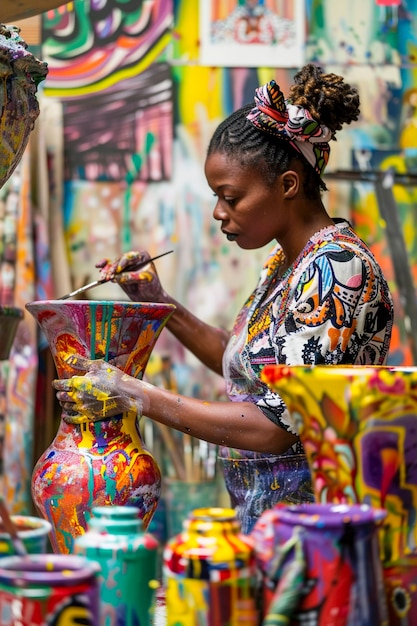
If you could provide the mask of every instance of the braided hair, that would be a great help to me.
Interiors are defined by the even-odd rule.
[[[286,141],[281,138],[263,132],[246,118],[255,105],[251,103],[240,108],[223,121],[214,132],[208,147],[207,156],[216,152],[220,152],[238,160],[241,166],[255,168],[263,175],[266,184],[272,184],[279,175],[290,169],[291,163],[295,158],[302,163],[305,176],[303,186],[305,194],[309,197],[314,198],[327,188],[324,182],[307,160]],[[330,73],[325,75],[319,66],[307,64],[294,77],[294,83],[290,89],[288,100],[292,104],[304,107],[316,121],[328,127],[332,132],[332,138],[335,139],[336,131],[340,130],[344,123],[350,123],[359,118],[359,97],[357,89],[344,82],[343,77]]]

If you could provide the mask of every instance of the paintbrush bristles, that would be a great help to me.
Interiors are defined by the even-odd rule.
[[[165,465],[165,470],[168,476],[174,480],[186,482],[204,482],[214,480],[216,476],[217,446],[196,438],[186,433],[181,433],[173,430],[168,427],[156,422],[150,422],[151,427],[155,430],[152,439],[152,445],[150,445],[150,436],[146,437],[147,443],[152,449],[156,444],[156,440],[158,433],[160,438],[162,447],[166,455],[163,455],[163,461]]]
[[[19,536],[17,529],[9,513],[3,498],[0,498],[0,515],[5,529],[7,533],[9,533],[15,551],[18,556],[26,556],[27,552],[23,542]]]
[[[203,482],[214,479],[216,474],[216,468],[217,446],[208,443],[185,433],[173,438],[176,444],[176,450],[182,461],[181,467],[185,473],[181,476],[175,471],[175,478],[189,482]]]

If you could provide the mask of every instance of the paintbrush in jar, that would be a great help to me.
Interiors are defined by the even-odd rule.
[[[19,536],[16,526],[10,516],[4,500],[0,497],[0,516],[2,520],[5,529],[7,533],[9,533],[11,540],[15,553],[19,556],[27,556],[27,551],[22,540]]]

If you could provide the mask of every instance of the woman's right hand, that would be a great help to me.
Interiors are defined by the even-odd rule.
[[[53,380],[53,386],[57,392],[57,398],[63,410],[62,415],[66,421],[74,423],[81,422],[87,414],[91,422],[106,419],[125,412],[134,411],[137,415],[142,415],[143,406],[147,406],[147,396],[145,390],[149,385],[126,374],[116,366],[103,360],[90,360],[76,354],[71,354],[66,360],[67,364],[75,371],[80,371],[81,375],[76,375],[66,379]],[[124,386],[130,391],[123,391]]]
[[[132,301],[141,302],[168,302],[169,298],[161,284],[154,264],[151,262],[143,267],[143,262],[150,258],[148,251],[131,251],[124,254],[116,260],[104,259],[95,265],[100,271],[101,277],[119,284]]]

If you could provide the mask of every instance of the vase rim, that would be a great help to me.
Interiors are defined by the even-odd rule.
[[[41,555],[12,556],[1,559],[0,570],[0,581],[9,584],[16,585],[16,580],[20,581],[20,586],[35,584],[48,584],[53,585],[68,586],[97,577],[100,571],[100,567],[98,563],[79,556],[72,555],[52,554],[43,554]]]
[[[280,370],[294,370],[310,372],[311,371],[333,371],[333,372],[345,370],[349,372],[357,371],[364,372],[368,371],[407,372],[417,372],[417,366],[385,365],[366,365],[344,364],[296,365],[274,364],[267,364],[264,369],[267,371]]]
[[[222,522],[237,521],[236,513],[234,509],[229,507],[224,507],[209,506],[205,507],[200,507],[193,509],[190,514],[189,521],[199,521],[204,522],[204,521],[213,523],[218,522]]]
[[[286,506],[277,505],[271,510],[271,514],[286,523],[292,525],[300,525],[315,527],[329,527],[338,526],[341,524],[354,526],[363,524],[380,522],[386,517],[387,513],[386,509],[372,507],[366,504],[304,503]]]
[[[51,532],[52,526],[50,522],[42,518],[34,516],[22,515],[18,514],[10,516],[15,525],[18,535],[23,537],[27,540],[31,538],[35,538],[46,533]],[[10,533],[5,530],[0,530],[0,540],[4,541],[5,539],[10,538]]]

